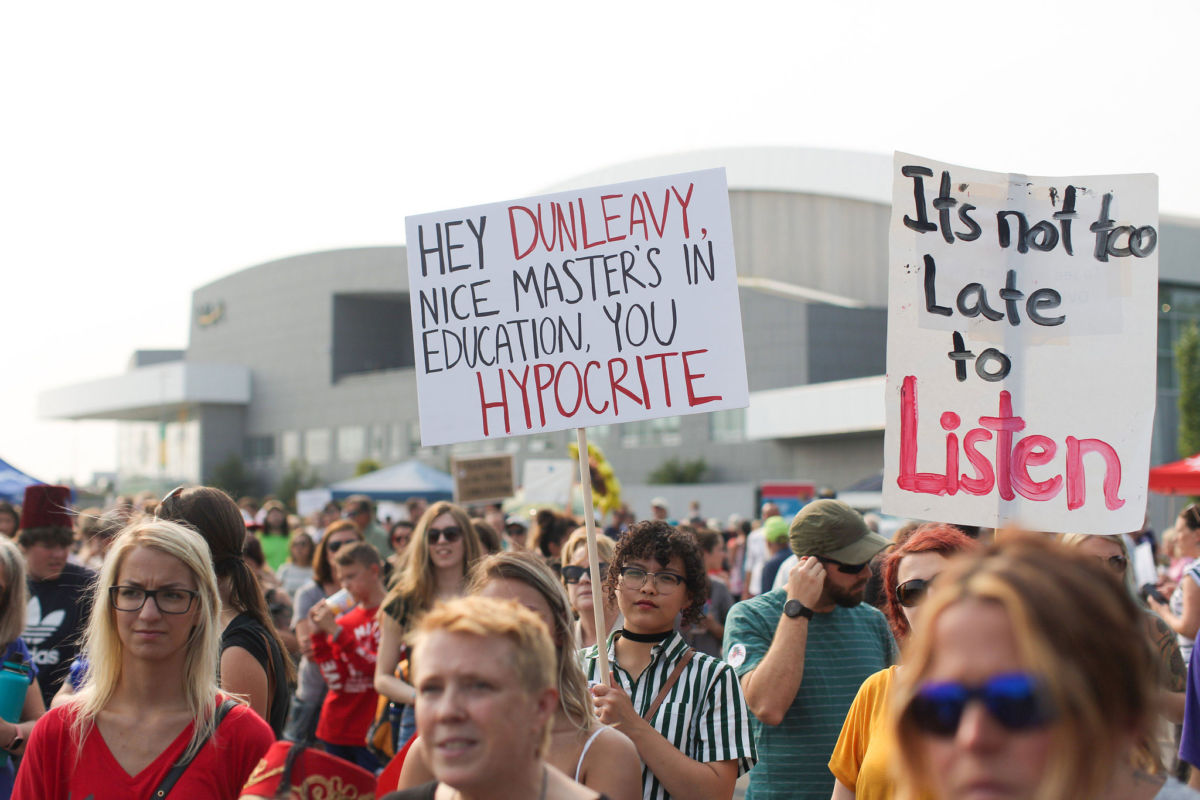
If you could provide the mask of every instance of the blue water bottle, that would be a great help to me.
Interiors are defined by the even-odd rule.
[[[31,669],[23,664],[15,662],[4,662],[0,671],[0,717],[6,721],[14,724],[19,722],[22,712],[27,691],[30,684]],[[9,758],[7,754],[0,750],[0,766],[6,765]]]

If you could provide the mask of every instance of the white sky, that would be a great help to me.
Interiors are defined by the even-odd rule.
[[[1047,175],[1157,172],[1163,211],[1200,217],[1200,163],[1195,154],[1200,104],[1195,88],[1200,4],[1186,1],[1137,4],[1097,1],[759,3],[528,3],[276,2],[108,2],[8,3],[0,12],[0,109],[0,324],[8,337],[0,401],[0,457],[44,480],[78,477],[115,466],[115,427],[110,423],[47,422],[36,419],[37,391],[121,372],[137,347],[186,347],[191,289],[223,275],[287,255],[337,247],[402,243],[404,215],[528,195],[572,175],[623,161],[682,150],[751,145],[817,146],[889,153],[896,149],[985,169]]]

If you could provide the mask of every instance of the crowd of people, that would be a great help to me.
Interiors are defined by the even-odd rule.
[[[751,800],[896,800],[1200,798],[1200,725],[1200,680],[1193,643],[1200,625],[1200,506],[1188,506],[1161,540],[1145,532],[1123,536],[986,531],[944,523],[906,524],[889,539],[853,508],[830,496],[806,503],[790,521],[768,502],[755,520],[670,517],[667,501],[656,497],[646,520],[622,508],[589,549],[586,527],[552,508],[517,513],[411,499],[401,520],[379,520],[370,497],[356,496],[300,519],[278,500],[235,499],[213,487],[179,487],[163,497],[120,497],[107,508],[74,509],[67,487],[34,486],[19,509],[0,502],[0,799],[252,798],[701,799],[730,800],[742,775]],[[1134,585],[1131,548],[1148,540],[1161,566],[1157,584]],[[592,555],[602,582],[593,592]]]

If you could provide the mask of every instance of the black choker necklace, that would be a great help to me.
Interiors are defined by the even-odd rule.
[[[620,632],[622,637],[635,642],[644,643],[658,643],[663,641],[673,633],[673,629],[658,633],[643,634],[630,631],[628,629],[622,628]]]

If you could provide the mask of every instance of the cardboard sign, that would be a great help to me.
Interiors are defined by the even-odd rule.
[[[747,406],[748,394],[725,170],[708,170],[411,217],[405,221],[422,445],[429,446]]]
[[[1157,179],[1153,174],[1051,178],[985,172],[896,153],[890,251],[887,405],[883,507],[887,513],[920,519],[998,527],[1012,523],[1035,531],[1111,533],[1139,530],[1144,520],[1155,395],[1157,287]]]
[[[502,501],[512,496],[515,490],[514,479],[515,470],[513,453],[506,454],[459,457],[451,457],[451,472],[454,479],[454,498],[456,503],[464,504]]]

